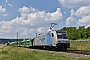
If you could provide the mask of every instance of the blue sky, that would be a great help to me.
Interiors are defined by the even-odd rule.
[[[49,29],[50,25],[50,23],[54,22],[59,24],[54,28],[56,29],[60,29],[64,27],[69,27],[74,26],[76,27],[84,25],[86,28],[90,26],[90,11],[89,13],[90,9],[90,1],[88,0],[74,0],[76,1],[70,0],[0,0],[0,38],[16,38],[16,33],[18,32],[20,36],[18,37],[21,38],[25,38],[34,37],[35,35],[35,33],[44,33]]]
[[[1,18],[3,19],[0,21],[5,20],[10,20],[17,17],[18,16],[20,16],[20,12],[19,14],[18,9],[24,6],[29,7],[31,6],[41,11],[44,10],[47,12],[52,12],[56,11],[57,8],[62,8],[62,12],[69,12],[69,9],[62,7],[62,5],[57,1],[59,0],[52,0],[54,1],[51,0],[47,1],[49,0],[42,1],[44,0],[22,0],[24,1],[18,0],[0,0],[1,3],[0,3],[2,7],[7,9],[5,13],[9,15],[5,17],[2,16]],[[9,4],[13,5],[11,6],[7,5]],[[7,1],[9,2],[6,2]],[[5,5],[6,5],[6,6],[5,7]]]

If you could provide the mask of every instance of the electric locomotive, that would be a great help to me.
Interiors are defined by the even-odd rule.
[[[68,50],[66,49],[70,47],[70,45],[67,34],[65,31],[54,30],[50,29],[47,33],[43,34],[40,34],[33,39],[33,47],[38,48],[43,48],[47,49],[48,48],[52,50],[52,49],[63,50]]]

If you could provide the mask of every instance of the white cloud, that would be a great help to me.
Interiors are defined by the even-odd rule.
[[[4,1],[7,2],[8,2],[8,0]]]
[[[72,17],[74,14],[74,10],[72,9],[70,12]]]
[[[90,0],[58,0],[62,5],[70,8],[77,7],[85,6],[89,6],[90,4]]]
[[[45,27],[40,27],[36,30],[39,32],[45,32]]]
[[[8,0],[5,0],[6,3],[3,5],[7,6],[7,5],[12,7],[13,5],[11,3],[10,4]]]
[[[90,11],[89,13],[90,9],[90,6],[83,6],[79,8],[78,8],[74,14],[76,15],[74,16],[82,17],[88,15],[90,15]]]
[[[66,14],[66,12],[63,13]]]
[[[72,26],[74,24],[79,26],[82,25],[86,26],[90,26],[90,11],[89,13],[90,9],[90,0],[58,0],[59,3],[63,6],[67,7],[67,9],[70,9],[72,10],[70,11],[71,15],[67,18],[66,19],[66,25],[71,25]],[[73,9],[71,9],[71,8],[72,8]]]
[[[75,15],[78,19],[77,23],[78,25],[82,25],[87,26],[89,23],[90,25],[90,11],[89,13],[90,9],[90,6],[83,6],[79,8],[75,11],[77,12],[74,12],[74,17]]]
[[[55,21],[59,19],[60,20],[61,20],[63,15],[62,14],[60,8],[57,8],[57,11],[52,13],[46,13],[45,21],[46,19],[46,21],[50,20],[51,21]]]
[[[1,6],[0,7],[0,12],[5,12],[7,10]]]
[[[77,23],[77,19],[73,16],[71,16],[67,18],[66,21],[66,25],[72,25]]]
[[[18,10],[21,14],[22,18],[26,18],[28,15],[29,14],[33,13],[38,11],[38,10],[32,7],[28,8],[28,7],[23,6],[23,8],[19,8],[19,10]]]
[[[89,25],[85,26],[85,28],[86,28],[90,27],[90,23]]]
[[[12,4],[8,3],[9,6],[14,6]]]
[[[34,34],[35,36],[35,33],[40,33],[41,31],[41,33],[45,31],[46,29],[47,31],[47,28],[50,24],[52,22],[56,22],[60,21],[63,17],[62,12],[61,14],[61,9],[59,8],[57,8],[55,12],[49,13],[51,12],[46,13],[45,11],[39,11],[39,10],[32,7],[29,8],[24,6],[21,8],[20,7],[18,11],[21,13],[21,17],[16,17],[18,18],[13,19],[10,21],[4,21],[0,22],[0,29],[1,27],[0,32],[3,32],[3,34],[7,34],[5,33],[10,34],[8,33],[12,34],[12,37],[13,36],[15,37],[15,35],[14,35],[13,34],[17,34],[16,33],[16,32],[20,32],[18,33],[22,36],[26,36],[27,37],[28,36],[29,37]],[[7,36],[11,37],[9,35]],[[1,36],[3,36],[2,34]]]
[[[7,16],[9,14],[2,14],[3,16]]]
[[[86,25],[90,24],[90,15],[86,16],[83,16],[82,19],[79,19],[78,22],[79,25]]]
[[[79,8],[75,11],[73,9],[69,12],[71,12],[71,16],[66,19],[66,25],[71,25],[75,24],[81,26],[79,25],[89,26],[90,24],[90,11],[89,13],[90,9],[90,6],[83,6]]]
[[[23,8],[19,8],[19,10],[18,11],[22,13],[31,13],[39,11],[38,10],[32,7],[28,8],[28,7],[23,6]]]
[[[66,25],[72,25],[77,23],[77,19],[74,15],[74,10],[72,8],[70,12],[71,14],[71,16],[66,19]]]
[[[19,35],[22,36],[27,36],[29,32],[28,33],[29,29],[27,28],[22,29],[25,30]]]

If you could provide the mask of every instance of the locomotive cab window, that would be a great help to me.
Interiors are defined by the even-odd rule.
[[[54,34],[52,32],[52,37],[54,37]]]
[[[68,39],[66,32],[57,32],[57,37],[61,39]]]

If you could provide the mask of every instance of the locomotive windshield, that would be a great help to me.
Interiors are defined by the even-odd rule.
[[[57,38],[60,39],[68,39],[68,37],[66,33],[67,32],[58,32],[57,30]]]

